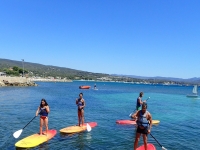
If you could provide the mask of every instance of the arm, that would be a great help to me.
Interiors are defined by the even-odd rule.
[[[136,119],[138,115],[139,110],[135,112],[131,117],[134,119]]]
[[[149,112],[149,117],[148,118],[150,125],[149,130],[148,128],[148,133],[152,132],[151,131],[152,125],[152,117],[150,113]]]
[[[38,116],[39,110],[40,112],[40,108],[39,106],[36,112],[36,115],[34,116]]]
[[[50,111],[50,110],[49,106],[46,106],[46,110],[48,114]]]
[[[85,103],[84,99],[82,99],[83,104],[82,108],[84,108],[86,104]]]
[[[143,103],[140,97],[137,99],[138,103],[143,104]]]
[[[76,106],[78,103],[78,99],[76,97]]]

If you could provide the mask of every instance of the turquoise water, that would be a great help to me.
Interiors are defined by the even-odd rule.
[[[87,85],[94,86],[94,82],[77,82],[63,83],[38,82],[39,87],[4,87],[0,88],[0,101],[1,105],[0,112],[0,149],[5,150],[12,150],[16,149],[14,145],[19,140],[27,136],[35,133],[39,131],[39,119],[38,117],[29,124],[23,131],[21,135],[17,140],[11,135],[17,130],[21,129],[33,118],[42,98],[46,99],[50,106],[49,123],[49,129],[55,129],[58,131],[57,135],[52,139],[46,143],[31,149],[36,150],[58,150],[62,149],[71,150],[101,150],[105,149],[112,150],[129,150],[133,149],[133,144],[135,136],[135,127],[132,125],[121,125],[115,124],[116,120],[125,119],[129,119],[129,114],[134,110],[136,98],[137,98],[140,91],[144,91],[144,99],[151,97],[148,101],[148,111],[152,114],[153,120],[160,120],[160,124],[152,128],[152,134],[160,143],[162,145],[169,150],[179,150],[183,149],[190,150],[199,150],[199,137],[200,125],[199,121],[200,115],[200,99],[187,98],[185,95],[191,93],[193,87],[189,86],[174,86],[152,85],[143,85],[123,83],[96,82],[98,90],[88,89],[90,90],[84,90],[78,89],[78,86],[83,85]],[[98,126],[93,128],[91,132],[86,132],[70,135],[63,135],[59,133],[59,129],[69,126],[77,124],[77,109],[75,104],[75,100],[80,92],[83,92],[86,103],[85,114],[85,122],[97,122]],[[154,144],[158,150],[161,148],[153,138],[149,135],[148,141]],[[143,141],[141,137],[139,145],[143,145]]]

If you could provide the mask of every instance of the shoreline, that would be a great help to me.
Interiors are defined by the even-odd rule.
[[[36,86],[38,85],[29,78],[23,77],[12,77],[0,76],[0,87],[9,86],[21,86],[19,87],[24,86]]]
[[[30,80],[36,82],[34,81],[47,82],[74,82],[72,80],[60,79],[53,79],[39,78],[30,78]]]

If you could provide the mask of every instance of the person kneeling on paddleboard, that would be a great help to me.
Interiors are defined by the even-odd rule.
[[[83,127],[84,123],[84,114],[85,100],[83,98],[83,93],[80,93],[79,96],[80,97],[76,99],[76,104],[78,107],[78,124],[80,127],[81,122]]]
[[[143,102],[142,106],[142,110],[137,111],[136,115],[137,119],[137,128],[135,140],[134,145],[134,150],[138,149],[137,148],[141,133],[142,135],[143,133],[143,138],[145,150],[147,150],[147,134],[149,134],[151,130],[152,124],[152,118],[151,114],[147,111],[147,103]]]
[[[46,134],[47,136],[48,128],[48,115],[50,111],[48,104],[45,99],[42,99],[40,105],[37,110],[36,113],[36,115],[37,117],[39,113],[40,115],[40,135],[45,134],[42,132],[43,128],[43,124],[46,128]]]

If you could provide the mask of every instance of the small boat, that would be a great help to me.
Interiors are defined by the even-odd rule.
[[[198,88],[197,85],[194,85],[192,92],[194,94],[190,94],[186,96],[189,97],[195,98],[198,97],[197,92],[198,94],[197,89]]]
[[[85,86],[87,85],[83,86],[79,86],[79,89],[89,89],[91,87],[89,86]]]

